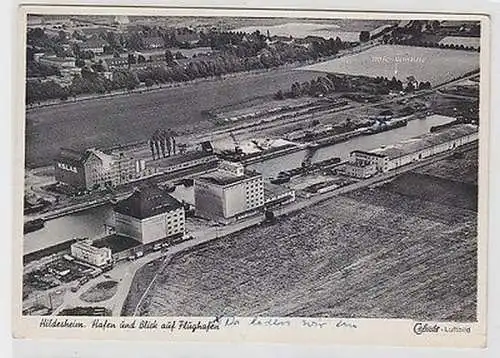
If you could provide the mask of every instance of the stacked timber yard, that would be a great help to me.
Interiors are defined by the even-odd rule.
[[[425,320],[475,321],[476,314],[479,106],[479,24],[421,21],[344,20],[226,19],[225,25],[213,27],[209,19],[190,18],[186,23],[156,17],[145,25],[136,18],[123,20],[70,17],[62,25],[42,16],[29,21],[27,78],[23,311],[26,315],[151,315],[198,316],[233,315],[394,318]],[[65,60],[54,60],[50,51],[60,44]],[[63,32],[57,43],[52,45],[54,30]],[[130,41],[115,42],[116,36]]]

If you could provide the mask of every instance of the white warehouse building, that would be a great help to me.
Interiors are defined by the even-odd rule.
[[[464,145],[478,140],[478,127],[470,124],[460,124],[437,132],[429,133],[406,140],[394,145],[376,149],[371,151],[353,151],[350,155],[350,161],[344,166],[344,172],[349,175],[359,178],[367,178],[379,172],[386,172],[430,157],[442,153],[453,150]]]
[[[200,216],[217,221],[226,222],[243,217],[252,213],[264,206],[264,187],[262,175],[256,172],[245,169],[241,163],[222,162],[216,170],[194,179],[195,200],[195,210]]]
[[[104,247],[99,247],[93,246],[92,240],[87,239],[87,240],[78,241],[71,245],[71,256],[77,259],[95,266],[100,267],[110,264],[112,261],[112,252],[110,248]]]
[[[143,244],[148,244],[159,240],[172,239],[183,236],[185,232],[185,213],[183,204],[157,187],[147,187],[149,188],[138,189],[129,197],[117,203],[114,209],[116,234],[131,238]]]

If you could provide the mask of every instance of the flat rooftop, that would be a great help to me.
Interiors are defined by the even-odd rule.
[[[118,253],[137,246],[141,245],[140,242],[129,237],[124,236],[117,234],[113,234],[97,240],[93,242],[92,246],[99,248],[106,247],[110,248],[113,254]]]
[[[363,168],[364,167],[374,166],[375,165],[367,162],[355,161],[357,162],[349,162],[345,164],[347,166]]]
[[[212,153],[201,151],[193,151],[191,152],[187,152],[183,154],[177,154],[167,157],[153,160],[150,152],[147,157],[143,157],[142,159],[148,159],[146,165],[154,167],[168,167],[191,161],[213,156],[216,156]]]
[[[198,180],[208,182],[213,184],[225,186],[261,175],[258,172],[246,169],[243,175],[238,176],[222,170],[217,170],[213,171],[206,175],[201,176],[195,179]]]
[[[392,159],[413,153],[441,144],[478,132],[477,126],[466,124],[462,124],[451,127],[448,129],[433,133],[428,133],[398,143],[394,145],[383,148],[375,149],[371,153],[388,157]]]
[[[289,193],[293,191],[292,189],[279,185],[270,183],[265,181],[264,186],[264,197],[266,198],[273,197]]]

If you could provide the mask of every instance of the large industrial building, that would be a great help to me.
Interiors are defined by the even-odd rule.
[[[240,163],[224,162],[220,163],[217,169],[205,175],[200,176],[194,179],[195,201],[195,208],[198,215],[215,221],[226,222],[243,217],[252,213],[264,206],[264,188],[262,175],[254,171],[246,170]]]
[[[56,181],[78,190],[92,190],[118,186],[151,174],[151,170],[146,169],[145,161],[135,159],[131,156],[120,153],[107,154],[97,149],[89,149],[83,152],[67,149],[62,149],[55,166],[55,175]]]
[[[143,244],[148,244],[159,240],[163,240],[171,238],[182,237],[185,232],[185,214],[183,204],[165,192],[156,187],[148,187],[141,189],[136,189],[132,195],[116,204],[114,209],[116,234],[131,238]]]
[[[148,161],[147,163],[148,167],[153,168],[156,172],[163,173],[170,173],[200,166],[206,166],[215,168],[218,162],[217,156],[211,152],[205,151],[194,151],[166,157]]]
[[[376,149],[368,152],[362,151],[353,151],[350,155],[350,162],[343,167],[344,173],[359,178],[366,178],[371,176],[378,172],[386,172],[417,161],[423,160],[432,156],[453,150],[464,145],[478,140],[478,127],[470,124],[460,124],[437,132],[429,133],[406,140],[394,145]]]

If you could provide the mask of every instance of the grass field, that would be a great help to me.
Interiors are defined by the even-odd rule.
[[[459,77],[468,72],[479,69],[479,53],[475,52],[458,50],[390,45],[384,45],[371,48],[363,52],[303,67],[298,69],[299,70],[345,74],[373,77],[380,76],[391,78],[394,76],[404,82],[408,76],[414,76],[419,81],[430,81],[432,85],[437,85]]]
[[[186,315],[197,316],[232,315],[309,316],[474,321],[476,316],[477,214],[469,186],[424,174],[407,174],[390,183],[374,189],[367,189],[334,198],[308,209],[280,219],[276,224],[257,227],[224,238],[205,247],[178,255],[159,277],[145,302],[141,315]],[[145,268],[133,281],[139,283],[151,273]],[[132,291],[128,297],[138,297],[141,293]]]
[[[94,303],[101,302],[109,299],[115,295],[117,291],[118,286],[118,282],[114,281],[105,281],[99,283],[93,287],[92,287],[85,292],[81,294],[80,299],[85,302]]]
[[[417,171],[418,173],[427,174],[436,177],[451,181],[456,181],[477,186],[478,182],[479,167],[478,166],[478,151],[476,150],[465,153],[462,157],[455,158],[451,158],[437,162],[431,165],[422,168]]]
[[[215,124],[201,115],[201,111],[244,101],[256,97],[274,93],[280,89],[289,88],[294,81],[307,81],[317,76],[313,73],[286,70],[278,70],[256,75],[225,78],[223,82],[217,81],[202,82],[177,88],[164,89],[159,91],[72,103],[59,106],[41,108],[27,112],[26,117],[26,164],[29,168],[52,164],[61,147],[73,147],[80,149],[113,145],[145,140],[158,128],[171,128],[180,133],[184,131],[198,131],[210,128]]]

